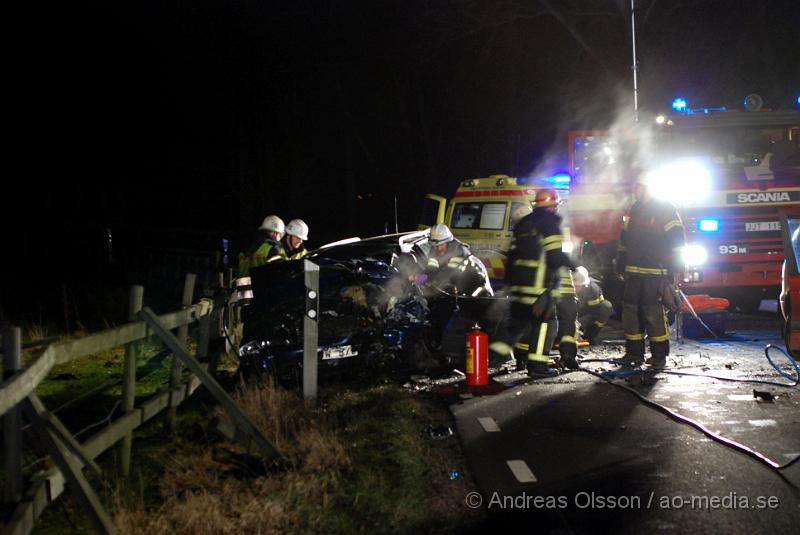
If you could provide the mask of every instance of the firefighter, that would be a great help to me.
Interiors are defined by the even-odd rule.
[[[527,335],[528,347],[526,365],[529,375],[534,378],[554,376],[558,371],[549,366],[549,351],[547,347],[548,330],[553,327],[548,324],[555,316],[555,300],[554,291],[559,282],[558,270],[563,267],[576,269],[572,262],[562,249],[561,217],[556,213],[560,202],[557,192],[551,189],[537,191],[534,210],[518,222],[514,229],[511,246],[507,257],[506,286],[510,294],[510,317],[504,324],[497,338],[489,347],[491,363],[495,365],[514,356],[513,347],[522,337]]]
[[[669,334],[667,313],[660,300],[661,291],[667,281],[672,283],[683,267],[679,262],[681,248],[685,246],[684,227],[675,207],[669,203],[655,198],[649,188],[646,177],[643,173],[638,173],[634,185],[634,203],[625,219],[619,243],[616,270],[625,280],[622,317],[626,343],[626,352],[620,363],[624,365],[640,365],[644,359],[646,335],[649,341],[651,358],[648,364],[663,365],[669,352]]]
[[[582,327],[583,335],[590,345],[595,345],[600,331],[610,317],[613,311],[611,303],[605,299],[601,288],[595,279],[590,278],[588,271],[581,265],[573,274],[573,279],[579,304],[579,323]]]
[[[487,272],[482,262],[472,254],[468,245],[456,239],[447,225],[443,224],[436,224],[431,228],[428,241],[431,246],[427,259],[425,271],[428,276],[428,281],[441,288],[454,289],[456,294],[477,295],[493,295]]]
[[[285,235],[282,240],[282,244],[287,259],[300,259],[306,256],[308,252],[305,247],[305,243],[308,239],[308,226],[302,219],[294,219],[285,225]]]
[[[277,260],[287,258],[280,242],[285,230],[285,225],[281,218],[275,215],[270,215],[265,218],[258,230],[258,237],[250,247],[239,255],[239,264],[238,277],[248,276],[251,269]]]

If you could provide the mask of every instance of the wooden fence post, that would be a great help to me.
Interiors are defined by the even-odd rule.
[[[182,364],[180,358],[173,354],[171,369],[169,386],[171,394],[170,405],[167,414],[167,426],[169,434],[175,432],[176,424],[177,406],[180,402],[179,390],[182,386],[181,376],[182,370]],[[185,278],[181,306],[185,309],[192,305],[196,277],[196,273],[187,273]],[[178,327],[177,337],[182,347],[186,347],[188,338],[188,324]]]
[[[224,389],[192,356],[187,353],[173,334],[164,327],[149,307],[145,307],[139,314],[139,318],[146,322],[173,353],[176,357],[181,358],[186,366],[200,379],[211,395],[217,399],[238,428],[244,432],[249,438],[251,443],[260,450],[266,461],[285,461],[285,457],[272,445],[260,429],[255,425],[251,419],[236,403]]]
[[[121,408],[124,415],[133,410],[135,405],[136,371],[139,342],[126,343],[122,380]],[[132,432],[128,432],[121,441],[119,447],[119,471],[122,476],[129,476],[132,444]],[[144,287],[135,285],[130,287],[129,301],[128,320],[133,322],[137,319],[136,314],[142,309]]]
[[[3,417],[3,452],[5,477],[4,500],[8,503],[16,503],[21,499],[23,490],[22,467],[22,430],[20,412],[20,407],[16,406],[8,411]],[[17,327],[8,327],[3,331],[4,367],[4,378],[8,378],[21,368],[21,329]]]

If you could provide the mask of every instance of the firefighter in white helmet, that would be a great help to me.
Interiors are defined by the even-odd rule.
[[[578,319],[584,336],[588,341],[590,345],[595,345],[600,331],[614,311],[610,302],[605,299],[601,288],[597,280],[590,277],[585,267],[581,266],[572,274],[579,303]]]
[[[463,295],[493,295],[486,268],[480,260],[472,254],[468,245],[456,239],[447,225],[443,224],[436,224],[431,228],[428,240],[430,247],[425,270],[429,281],[436,286]]]
[[[265,218],[260,226],[257,230],[258,234],[257,238],[251,246],[239,255],[239,264],[238,277],[248,276],[251,269],[280,259],[287,258],[280,241],[284,234],[285,230],[285,226],[283,220],[276,215],[270,215]]]
[[[287,259],[300,259],[306,256],[308,252],[305,247],[305,243],[308,239],[308,226],[302,219],[293,219],[286,224],[285,231],[285,235],[282,242]]]

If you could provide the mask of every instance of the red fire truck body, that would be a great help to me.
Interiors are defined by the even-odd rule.
[[[653,171],[650,175],[651,186],[662,196],[675,203],[684,222],[687,237],[685,287],[694,291],[738,287],[763,288],[780,286],[783,255],[780,215],[800,216],[800,111],[691,110],[671,117],[661,116],[649,128],[641,126],[621,134],[604,130],[573,131],[569,133],[568,160],[572,180],[568,213],[573,236],[580,238],[582,260],[600,275],[611,271],[623,219],[632,202],[630,177],[624,170],[630,166]]]

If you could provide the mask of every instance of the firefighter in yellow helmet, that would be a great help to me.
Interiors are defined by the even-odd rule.
[[[647,174],[637,172],[633,191],[635,200],[624,221],[615,268],[625,279],[622,316],[627,351],[619,363],[636,366],[643,362],[645,350],[645,336],[649,341],[651,359],[648,364],[659,366],[664,364],[669,353],[669,335],[667,314],[660,297],[665,284],[673,281],[683,268],[680,259],[680,249],[685,246],[684,227],[675,207],[668,202],[655,198],[650,190]]]
[[[525,360],[529,375],[534,378],[554,376],[558,371],[549,366],[549,349],[547,345],[548,332],[555,313],[555,299],[552,293],[559,283],[558,274],[560,268],[576,269],[574,264],[562,250],[563,235],[561,229],[561,217],[556,213],[560,200],[556,190],[544,189],[536,193],[534,210],[515,225],[512,241],[507,259],[506,278],[506,287],[511,299],[510,316],[504,323],[496,340],[489,345],[491,362],[496,365],[514,355],[513,346],[527,334],[528,348]]]
[[[254,243],[239,255],[239,262],[238,277],[248,276],[251,269],[273,261],[286,258],[286,255],[280,242],[285,230],[285,226],[281,218],[275,215],[270,215],[265,218],[258,230],[258,236]]]
[[[302,219],[294,219],[285,225],[285,235],[282,242],[287,259],[301,259],[307,255],[307,251],[305,247],[305,243],[308,239],[308,226]]]

